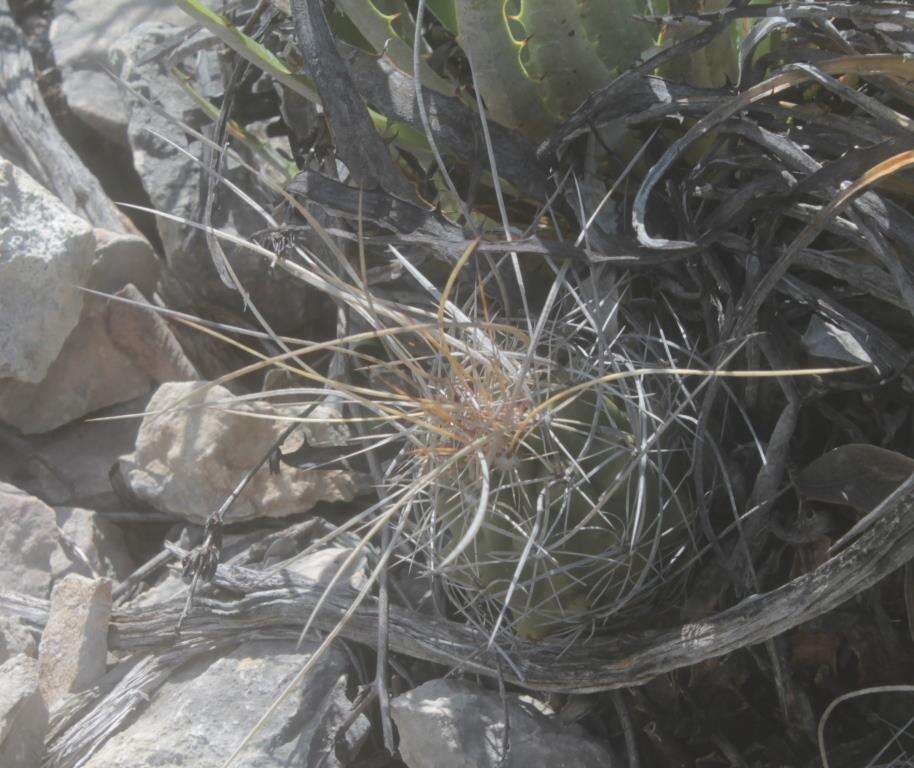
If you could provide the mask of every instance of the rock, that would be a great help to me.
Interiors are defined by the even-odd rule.
[[[200,221],[202,171],[198,165],[150,131],[166,136],[184,150],[202,157],[200,142],[189,143],[182,129],[145,104],[122,92],[122,102],[127,111],[129,144],[133,152],[135,166],[154,207],[167,213]],[[175,38],[180,32],[179,28],[163,23],[150,21],[130,28],[120,38],[114,38],[110,51],[110,67],[127,83],[180,121],[197,107],[176,81],[163,70],[158,61],[141,62],[147,53]],[[183,251],[188,233],[183,225],[159,218],[157,224],[169,261],[174,253]],[[193,127],[199,127],[197,119]]]
[[[118,457],[133,450],[140,423],[139,418],[105,421],[79,421],[45,434],[24,438],[0,431],[0,479],[28,492],[53,507],[80,507],[109,512],[122,511],[125,506],[110,483],[109,474]],[[99,412],[97,416],[115,416],[144,412],[149,398],[145,396]]]
[[[3,155],[21,168],[38,183],[57,197],[68,210],[94,225],[117,231],[131,228],[129,221],[108,198],[100,183],[84,164],[79,156],[60,133],[41,92],[29,47],[10,10],[10,3],[4,0],[0,4],[0,81],[5,85],[0,91],[0,132],[3,138]]]
[[[111,141],[127,144],[127,106],[117,84],[102,71],[109,66],[108,50],[113,42],[143,22],[155,20],[180,26],[188,26],[191,18],[179,10],[171,0],[70,0],[55,0],[49,34],[56,64],[61,70],[64,94],[70,107],[76,115]]]
[[[48,710],[38,688],[38,661],[24,654],[18,654],[0,665],[0,764],[5,768],[34,768],[40,765],[44,752],[44,738],[48,722]]]
[[[284,413],[263,402],[233,404],[231,392],[220,386],[210,386],[203,390],[201,382],[168,383],[159,387],[149,404],[150,415],[144,418],[138,434],[134,453],[120,459],[117,472],[136,497],[162,511],[199,524],[227,498],[247,471],[258,463],[287,425],[269,419],[248,417],[219,410],[220,404],[230,405],[236,411],[263,413]],[[265,466],[256,474],[228,513],[227,519],[233,521],[264,517],[282,517],[307,511],[320,501],[349,501],[366,488],[366,477],[343,470],[303,470],[281,464],[275,475]],[[346,437],[338,425],[305,424],[304,428],[310,444],[340,444]],[[318,407],[313,416],[333,416],[336,412],[326,407]]]
[[[83,305],[83,295],[72,287],[86,283],[93,260],[95,241],[90,225],[67,210],[61,202],[24,172],[0,157],[0,307],[0,381],[7,377],[22,383],[37,383],[42,381],[79,320]]]
[[[4,521],[0,528],[0,591],[22,592],[36,597],[47,598],[55,581],[73,571],[84,573],[85,569],[72,559],[60,543],[57,526],[59,522],[65,535],[77,544],[95,570],[101,574],[121,578],[131,572],[133,565],[126,551],[120,531],[112,524],[100,519],[91,511],[79,509],[62,509],[57,512],[37,498],[12,485],[0,481],[0,507],[3,511]]]
[[[160,272],[160,263],[148,241],[143,237],[131,234],[117,233],[102,229],[94,229],[96,246],[87,287],[107,293],[114,293],[132,283],[143,297],[152,297]]]
[[[109,338],[106,321],[107,301],[87,295],[84,311],[77,326],[68,338],[60,354],[49,369],[47,377],[40,384],[30,384],[8,379],[0,384],[0,418],[27,434],[47,432],[101,408],[136,398],[148,392],[154,384]]]
[[[56,538],[56,518],[53,510],[36,498],[6,483],[0,483],[0,507],[3,511],[3,523],[0,527],[0,590],[16,591],[43,598],[48,596],[51,585],[51,557],[57,547]]]
[[[103,519],[95,511],[73,507],[64,507],[55,510],[57,524],[67,541],[79,548],[96,574],[120,581],[127,577],[135,569],[135,564],[129,555],[122,531],[117,525]],[[85,567],[72,559],[62,546],[51,555],[52,578],[56,581],[71,573],[76,573],[87,576]]]
[[[109,303],[106,316],[106,328],[112,343],[125,354],[154,382],[185,381],[198,379],[199,375],[193,364],[188,360],[166,321],[156,312],[114,301]],[[133,285],[127,285],[115,295],[136,301],[142,301],[143,297]]]
[[[202,143],[189,140],[183,130],[146,105],[134,99],[124,99],[128,107],[128,136],[135,166],[154,208],[197,223],[203,221],[204,173],[197,162],[149,131],[165,136],[192,156],[203,158]],[[223,284],[216,271],[202,233],[181,223],[160,218],[156,221],[169,268],[163,274],[161,294],[168,306],[193,312],[203,306],[211,317],[215,308],[230,308],[240,315],[245,310],[239,293]],[[111,65],[123,80],[174,116],[199,129],[210,122],[187,93],[162,68],[158,60],[143,61],[149,53],[179,35],[179,28],[152,21],[132,29],[112,46]],[[223,241],[222,247],[249,295],[277,333],[293,333],[326,314],[326,302],[318,300],[304,286],[282,274],[272,274],[261,256]],[[231,233],[251,233],[264,228],[260,216],[219,187],[212,225]],[[216,51],[201,51],[194,80],[203,95],[218,96],[223,90]],[[228,159],[221,173],[254,195],[249,173]],[[270,208],[274,201],[265,197],[258,201]]]
[[[148,393],[158,382],[196,378],[196,371],[183,354],[165,322],[150,311],[130,307],[95,296],[87,296],[79,322],[41,383],[29,384],[10,379],[0,382],[0,417],[26,434],[47,432],[97,410],[134,399]],[[136,299],[143,299],[135,287],[128,285],[116,294]]]
[[[307,578],[323,586],[327,586],[352,552],[351,548],[330,546],[290,563],[286,569]],[[363,555],[355,559],[336,584],[347,585],[354,589],[360,589],[367,579],[367,558]],[[280,556],[275,548],[266,553],[263,567],[269,567],[291,555]]]
[[[8,659],[20,654],[33,658],[37,658],[37,642],[32,632],[22,620],[12,616],[0,616],[0,664],[5,663]]]
[[[466,682],[440,679],[431,681],[391,701],[391,713],[400,735],[400,755],[409,768],[565,768],[606,768],[615,764],[611,753],[576,727],[565,726],[510,695],[508,699],[510,747],[503,762],[504,705],[498,693],[481,690]]]
[[[130,310],[142,319],[127,318],[126,307],[83,294],[74,287],[84,285],[109,292],[121,289],[129,298],[144,298],[136,288],[127,288],[123,281],[135,275],[150,295],[158,274],[158,262],[144,238],[97,230],[99,241],[88,224],[67,211],[62,204],[20,170],[5,161],[0,161],[0,270],[0,304],[5,308],[0,318],[0,418],[28,435],[50,431],[86,414],[148,393],[158,381],[196,378],[196,372],[186,360],[164,321],[141,310]]]
[[[112,602],[112,587],[109,579],[88,579],[72,573],[57,583],[53,589],[48,620],[43,632],[39,652],[39,688],[50,709],[66,694],[85,690],[103,675],[106,669],[108,626]]]
[[[223,658],[208,657],[188,664],[165,683],[139,717],[111,738],[86,764],[84,768],[133,768],[137,766],[219,768],[316,648],[317,643],[306,643],[302,654],[295,651],[293,642],[260,641],[245,643]],[[351,703],[347,697],[347,660],[341,652],[332,648],[272,716],[238,760],[238,768],[283,768],[290,766],[338,768],[341,764],[334,751],[335,734],[350,711]],[[354,751],[368,733],[369,723],[362,715],[347,732],[348,751]]]

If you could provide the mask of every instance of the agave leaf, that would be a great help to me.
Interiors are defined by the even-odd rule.
[[[455,7],[455,0],[427,0],[427,6],[440,22],[449,32],[455,36],[458,34],[458,22]]]
[[[391,4],[396,12],[386,14],[376,6],[376,0],[336,0],[336,5],[345,12],[359,31],[378,53],[386,53],[392,62],[400,69],[409,74],[413,74],[412,56],[412,40],[403,40],[394,25],[398,19],[404,24],[406,33],[415,34],[415,29],[411,22],[408,6],[401,0],[394,0]],[[420,74],[423,85],[444,94],[452,94],[455,89],[454,85],[435,73],[426,62],[420,62]]]
[[[643,52],[651,48],[656,39],[657,30],[646,23],[637,21],[632,18],[635,14],[643,13],[648,10],[644,0],[581,0],[578,4],[581,23],[588,38],[594,46],[599,57],[610,70],[620,69],[630,66],[639,59]]]
[[[606,85],[610,77],[610,71],[602,62],[593,45],[588,39],[582,24],[581,11],[577,0],[523,0],[520,11],[516,19],[522,26],[527,37],[526,50],[529,55],[530,76],[539,81],[548,109],[560,116],[567,116],[591,93]]]
[[[689,56],[687,65],[684,69],[677,63],[674,68],[667,68],[666,75],[675,80],[683,81],[696,87],[717,88],[736,83],[738,78],[738,58],[737,51],[740,34],[735,25],[730,24],[727,30],[723,31],[710,43]],[[684,14],[722,10],[729,4],[729,0],[670,0],[670,11],[675,14]],[[699,31],[692,25],[676,26],[672,33],[672,39],[677,42],[687,39]]]
[[[293,74],[290,68],[268,49],[227,22],[223,17],[211,10],[198,0],[174,0],[176,5],[218,37],[230,48],[256,66],[296,92],[315,103],[319,103],[319,98],[309,78]]]
[[[503,125],[517,129],[536,139],[541,139],[547,134],[553,121],[538,93],[538,89],[521,62],[520,54],[523,43],[515,39],[510,30],[504,9],[506,0],[461,0],[455,5],[459,34],[457,40],[467,55],[473,68],[480,93],[492,118]]]

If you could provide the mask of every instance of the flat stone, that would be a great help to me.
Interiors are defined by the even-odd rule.
[[[134,768],[138,766],[167,766],[171,768],[219,768],[318,646],[307,641],[299,654],[291,642],[261,641],[245,643],[223,658],[208,657],[192,662],[171,677],[137,718],[112,737],[86,764],[84,768]],[[292,765],[304,768],[342,768],[334,747],[336,733],[352,707],[346,695],[348,662],[340,650],[331,649],[271,717],[236,763],[241,768],[285,768]],[[362,715],[347,732],[348,751],[354,752],[369,731],[368,720]]]
[[[287,413],[264,402],[233,403],[231,393],[222,386],[203,387],[202,381],[161,384],[148,405],[149,415],[145,417],[138,433],[134,452],[119,461],[118,474],[136,497],[164,512],[200,524],[227,498],[247,471],[258,462],[286,427],[284,422],[229,413],[223,409],[261,414]],[[281,464],[277,473],[271,473],[266,465],[256,474],[229,511],[227,519],[234,521],[263,517],[282,517],[307,511],[319,502],[349,501],[367,488],[367,478],[361,474],[340,470],[317,470],[299,469]],[[346,435],[339,425],[303,424],[310,445],[341,444]],[[336,412],[322,405],[312,416],[335,416]]]
[[[428,682],[392,700],[391,711],[400,736],[399,753],[409,768],[574,768],[611,768],[615,763],[608,749],[585,735],[578,727],[563,725],[513,696],[509,696],[507,702],[510,720],[508,753],[502,754],[504,731],[504,705],[498,693],[483,690],[463,681],[438,679]]]
[[[76,326],[82,312],[83,295],[72,286],[84,284],[90,273],[94,253],[95,241],[90,225],[70,212],[60,201],[23,171],[0,157],[0,307],[0,381],[6,379],[24,384],[41,382],[64,346],[65,341]]]
[[[44,752],[44,739],[48,721],[47,707],[38,689],[38,660],[24,654],[18,654],[0,665],[0,765],[4,768],[35,768],[40,765]]]
[[[57,583],[52,591],[49,617],[42,635],[39,651],[39,688],[50,709],[66,694],[85,690],[101,677],[106,671],[108,625],[112,601],[112,587],[109,579],[88,579],[72,573]]]

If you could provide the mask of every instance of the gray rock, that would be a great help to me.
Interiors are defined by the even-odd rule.
[[[55,510],[57,525],[68,542],[78,548],[95,574],[119,581],[127,577],[135,569],[135,564],[129,555],[122,531],[118,526],[104,519],[94,511],[75,507],[64,507]],[[51,555],[52,578],[56,581],[71,573],[77,573],[85,576],[90,575],[82,563],[76,562],[62,546]]]
[[[803,345],[811,356],[838,363],[845,363],[861,365],[871,365],[873,361],[863,344],[851,332],[823,319],[817,315],[813,315],[801,339]]]
[[[24,170],[36,181],[53,194],[72,212],[95,225],[116,231],[131,227],[126,218],[110,200],[99,182],[60,133],[44,101],[26,40],[14,20],[7,0],[0,1],[0,80],[5,85],[0,91],[0,131],[3,137],[3,155]]]
[[[611,753],[597,742],[585,736],[578,727],[564,726],[513,696],[508,697],[510,723],[508,752],[503,762],[504,706],[497,693],[481,690],[466,682],[440,679],[431,681],[391,701],[392,716],[399,732],[401,757],[410,768],[562,768],[610,768],[614,763]]]
[[[153,313],[95,296],[87,296],[79,322],[41,383],[31,384],[8,379],[0,382],[0,417],[26,434],[47,432],[97,410],[134,399],[148,393],[158,382],[192,379],[197,375],[164,321]],[[117,293],[136,300],[144,297],[129,284]]]
[[[262,418],[252,418],[221,410],[220,406],[253,413],[286,413],[263,402],[234,404],[230,391],[220,386],[209,386],[204,390],[201,381],[161,385],[147,406],[151,414],[145,417],[138,433],[135,452],[119,460],[118,472],[123,481],[138,498],[162,511],[199,524],[228,497],[244,474],[262,458],[263,454],[285,428],[284,423]],[[266,466],[256,474],[229,512],[228,519],[235,521],[263,517],[281,517],[306,511],[321,501],[349,501],[365,489],[366,477],[343,470],[302,470],[282,464],[275,475]],[[338,425],[308,424],[304,426],[310,444],[340,444],[346,437]],[[319,407],[313,417],[336,415],[329,408]],[[291,438],[285,450],[294,449]]]
[[[50,431],[86,414],[148,393],[157,381],[195,377],[193,368],[147,371],[139,364],[148,358],[165,359],[177,343],[159,319],[158,336],[145,332],[157,319],[146,319],[141,330],[123,320],[126,310],[96,297],[88,297],[74,287],[84,285],[108,292],[119,291],[134,275],[150,296],[158,275],[158,263],[148,243],[141,237],[90,229],[89,225],[68,212],[60,202],[13,165],[0,163],[0,254],[0,304],[5,308],[0,320],[0,418],[28,435]],[[129,297],[143,298],[135,288]],[[135,314],[150,315],[134,309]]]
[[[0,479],[16,486],[54,507],[79,507],[111,512],[123,510],[124,504],[111,485],[109,474],[118,457],[133,450],[140,423],[139,417],[107,421],[81,421],[67,425],[50,433],[24,438],[0,432]],[[97,416],[117,416],[144,412],[149,397],[141,398],[99,412]]]
[[[177,8],[171,0],[55,0],[49,35],[56,63],[62,72],[63,89],[69,105],[75,114],[110,140],[125,144],[128,112],[123,96],[114,82],[102,70],[108,66],[108,51],[114,42],[143,22],[156,21],[182,26],[190,25],[191,19]]]
[[[139,235],[113,232],[97,228],[94,232],[96,240],[96,246],[87,287],[107,293],[115,293],[128,284],[133,284],[143,296],[148,298],[152,296],[160,273],[160,263],[148,241]]]
[[[128,137],[136,169],[155,209],[195,222],[203,222],[204,174],[199,164],[149,131],[166,137],[197,159],[204,157],[201,141],[189,141],[182,129],[137,99],[124,98],[129,110]],[[240,312],[244,309],[239,294],[223,284],[215,269],[202,233],[181,223],[160,217],[157,222],[169,269],[163,275],[161,294],[168,305],[193,311],[195,306],[232,308]],[[157,22],[141,24],[116,42],[111,51],[111,66],[122,79],[173,116],[199,128],[210,123],[187,93],[161,67],[158,61],[143,62],[144,56],[181,33],[177,28]],[[327,305],[315,299],[303,286],[281,274],[272,274],[261,256],[223,241],[224,252],[253,301],[277,332],[293,333],[325,311]],[[265,227],[264,219],[220,187],[213,217],[213,225],[230,233],[252,233]],[[220,71],[214,51],[202,51],[195,75],[198,88],[207,96],[222,92]],[[222,174],[256,196],[248,172],[228,159]],[[259,201],[269,209],[274,201],[263,198]]]
[[[48,432],[96,410],[136,398],[150,391],[154,383],[109,338],[106,319],[107,300],[87,295],[84,301],[84,310],[76,327],[67,339],[63,348],[42,382],[33,384],[8,379],[0,383],[0,418],[26,434]]]
[[[111,738],[86,764],[84,768],[133,768],[137,766],[216,768],[222,765],[292,677],[299,671],[317,644],[306,644],[303,653],[296,653],[293,642],[248,642],[223,658],[207,658],[189,664],[166,682],[148,707],[132,723]],[[341,765],[334,751],[335,734],[352,706],[347,697],[347,662],[342,652],[332,649],[272,716],[236,764],[241,768],[284,768],[291,766],[337,768]],[[355,749],[368,733],[368,721],[362,715],[346,734],[350,747]]]
[[[0,765],[4,768],[34,768],[40,764],[44,753],[44,738],[48,722],[48,710],[38,688],[38,663],[35,659],[20,653],[0,665]]]
[[[69,555],[59,542],[58,520],[62,525],[65,536],[76,543],[96,572],[121,578],[132,570],[132,562],[127,554],[119,529],[86,510],[63,509],[57,512],[37,498],[12,485],[0,481],[0,507],[3,511],[4,521],[0,528],[0,591],[7,590],[47,598],[56,579],[74,571],[85,573],[85,569]]]
[[[311,580],[323,586],[328,586],[331,581],[353,552],[352,548],[328,546],[289,564],[286,569]],[[360,589],[367,581],[367,560],[364,555],[355,558],[337,581],[337,585]],[[263,567],[269,567],[285,557],[278,557],[279,553],[276,548],[266,553]]]
[[[150,130],[166,136],[186,151],[202,158],[202,146],[196,141],[189,143],[183,131],[151,108],[122,92],[122,102],[127,110],[129,144],[133,152],[135,166],[154,207],[167,213],[188,218],[194,221],[200,220],[200,187],[202,175],[200,167],[178,150],[152,134]],[[143,55],[180,35],[180,29],[165,23],[149,21],[130,28],[120,38],[114,38],[110,51],[111,68],[127,83],[179,120],[195,108],[195,104],[174,79],[164,72],[157,61],[142,63]],[[183,254],[188,233],[182,225],[160,218],[157,223],[170,264],[176,254]]]
[[[20,169],[0,157],[0,307],[0,381],[7,377],[14,382],[37,383],[42,381],[79,320],[83,304],[83,295],[72,286],[84,284],[92,266],[95,242],[91,226],[67,210],[61,202]]]
[[[4,663],[9,659],[21,653],[33,658],[37,658],[38,648],[36,639],[32,632],[21,619],[11,616],[0,616],[0,664]]]
[[[53,510],[36,498],[8,484],[0,483],[0,507],[3,511],[3,523],[0,527],[0,590],[16,591],[43,598],[48,596],[51,585],[51,573],[50,558],[57,548],[56,537],[56,518]]]
[[[42,635],[39,651],[39,687],[46,703],[50,709],[65,695],[87,689],[103,676],[106,670],[108,626],[112,602],[112,587],[109,579],[88,579],[71,573],[57,583],[52,591],[49,616]]]
[[[107,308],[106,319],[107,333],[113,344],[125,354],[154,382],[185,381],[199,379],[199,373],[186,356],[180,344],[163,318],[155,312],[112,300]],[[142,301],[143,297],[133,285],[129,284],[115,294],[131,301]]]

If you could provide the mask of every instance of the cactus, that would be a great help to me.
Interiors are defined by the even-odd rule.
[[[528,640],[578,630],[639,602],[667,577],[675,554],[688,540],[690,514],[684,444],[687,433],[675,414],[682,393],[671,382],[613,380],[612,371],[663,362],[662,354],[646,343],[639,352],[622,337],[607,351],[593,335],[576,331],[576,315],[556,311],[543,326],[551,341],[534,345],[521,331],[488,334],[497,351],[478,350],[477,363],[461,358],[454,371],[444,370],[430,414],[435,414],[439,428],[416,434],[424,442],[420,466],[409,461],[392,472],[408,483],[428,474],[475,441],[479,448],[463,456],[429,485],[416,511],[410,546],[441,580],[452,602],[464,616],[493,635],[503,631]],[[558,358],[574,349],[567,361]]]

